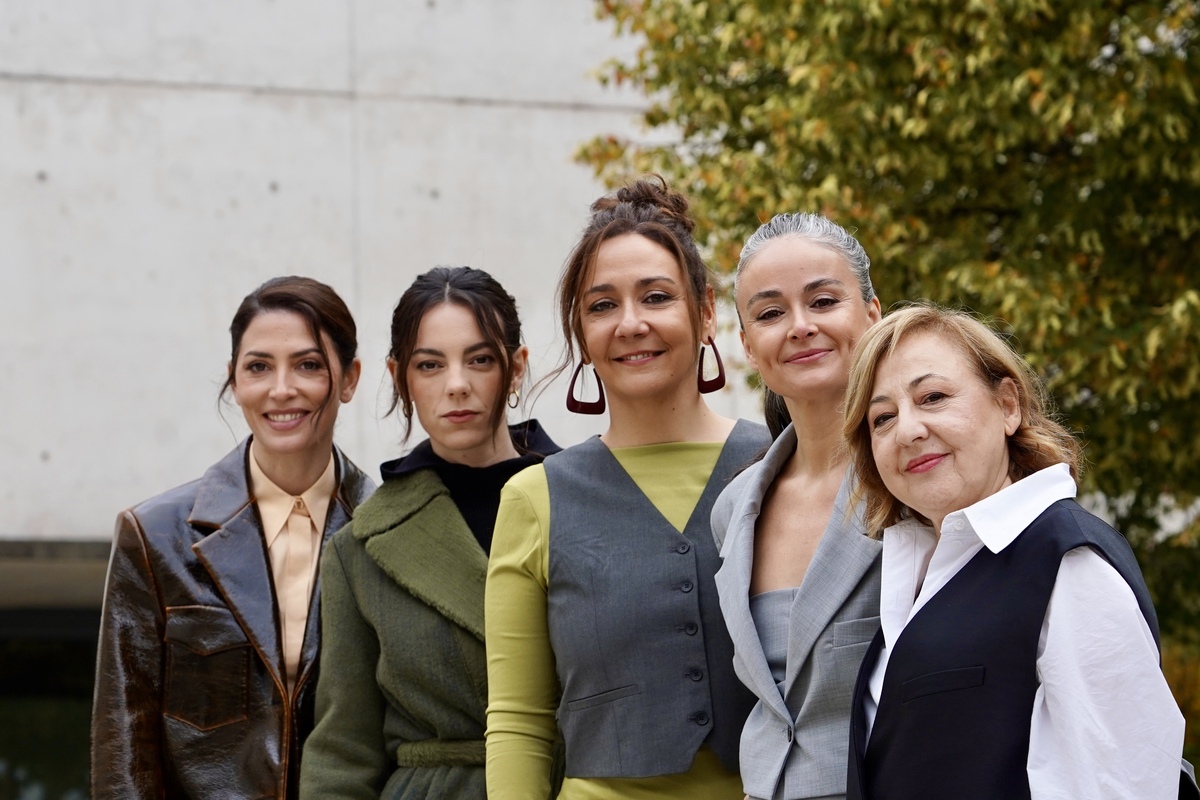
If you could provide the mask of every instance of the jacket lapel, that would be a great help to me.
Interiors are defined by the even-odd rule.
[[[329,506],[322,538],[321,555],[334,534],[350,522],[354,509],[368,498],[374,489],[374,483],[335,447],[334,454],[338,479],[338,488]],[[297,685],[301,684],[318,660],[320,635],[320,574],[319,569],[310,600],[304,640],[297,672]]]
[[[365,550],[388,576],[412,595],[471,633],[482,643],[485,637],[483,612],[487,557],[469,529],[444,486],[432,470],[422,468],[403,479],[386,481],[371,500],[356,512],[355,537],[366,540]]]
[[[756,694],[782,719],[790,719],[784,700],[770,671],[749,606],[749,595],[753,562],[755,526],[761,509],[762,500],[779,471],[795,448],[795,431],[789,427],[772,445],[759,464],[754,466],[735,506],[723,550],[725,562],[715,575],[722,610],[734,646]]]
[[[285,695],[286,676],[278,631],[274,586],[260,520],[251,499],[247,479],[246,461],[249,439],[211,468],[203,475],[189,522],[196,526],[216,529],[191,547],[208,572],[253,646]]]
[[[880,551],[880,543],[863,534],[862,508],[850,509],[851,476],[848,471],[839,489],[831,516],[800,587],[792,609],[785,689],[789,693],[800,669],[808,658],[815,642],[873,564]]]

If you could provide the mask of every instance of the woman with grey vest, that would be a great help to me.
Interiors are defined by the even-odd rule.
[[[692,238],[686,200],[660,181],[643,180],[595,202],[589,224],[566,266],[559,288],[560,321],[571,352],[578,348],[580,362],[568,393],[568,408],[578,413],[610,413],[606,431],[519,474],[504,489],[498,514],[485,598],[489,680],[487,775],[489,799],[545,798],[551,787],[552,755],[561,736],[566,756],[560,798],[741,798],[737,761],[739,734],[753,700],[732,672],[732,646],[720,614],[713,578],[719,561],[708,523],[713,502],[730,477],[767,443],[762,426],[725,418],[710,410],[701,395],[723,386],[725,376],[705,377],[704,354],[716,331],[714,292]],[[586,364],[593,368],[595,389],[585,392],[578,379]]]

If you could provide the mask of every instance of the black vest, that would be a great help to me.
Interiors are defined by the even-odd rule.
[[[910,621],[896,641],[888,663],[869,747],[865,747],[864,695],[884,641],[880,631],[863,660],[854,694],[847,796],[849,800],[1014,800],[1031,797],[1026,768],[1032,710],[1037,689],[1036,660],[1041,628],[1063,555],[1076,547],[1091,546],[1109,562],[1130,586],[1157,643],[1158,622],[1143,578],[1128,542],[1116,531],[1069,499],[1054,503],[999,554],[983,548]]]
[[[712,504],[730,479],[762,449],[769,439],[764,427],[740,420],[729,436],[707,484],[682,534],[661,515],[604,444],[595,437],[545,460],[550,499],[548,627],[562,693],[557,719],[566,743],[566,775],[570,777],[647,777],[688,772],[700,745],[706,740],[729,770],[736,773],[740,732],[755,699],[732,671],[733,647],[720,611],[714,577],[720,563],[710,528]]]

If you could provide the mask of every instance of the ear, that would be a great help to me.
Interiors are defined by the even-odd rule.
[[[871,320],[873,324],[879,322],[882,318],[881,305],[877,296],[872,298],[869,303],[868,316]]]
[[[393,386],[397,386],[399,382],[398,375],[399,366],[397,360],[390,356],[389,355],[386,360],[386,365],[388,372],[391,377]]]
[[[240,406],[240,403],[237,398],[236,383],[234,379],[235,375],[234,365],[231,360],[227,365],[227,376],[229,379],[229,388],[233,390],[232,394],[236,403]]]
[[[339,397],[341,403],[348,403],[353,397],[355,393],[357,385],[361,375],[361,363],[359,359],[355,358],[349,368],[344,371],[342,379]]]
[[[713,287],[710,285],[706,287],[701,312],[701,319],[700,344],[706,344],[710,338],[715,338],[717,332],[716,307],[715,293]]]
[[[1012,378],[1005,377],[997,387],[996,394],[997,401],[1003,413],[1006,436],[1012,436],[1018,429],[1022,420],[1018,390]]]
[[[528,359],[529,351],[527,345],[522,345],[512,354],[512,380],[509,389],[510,392],[518,391],[524,380],[528,366]]]
[[[747,363],[754,371],[758,371],[758,366],[757,361],[747,344],[744,329],[739,329],[739,337],[743,347]]]

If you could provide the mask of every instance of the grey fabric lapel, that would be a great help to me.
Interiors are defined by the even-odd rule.
[[[771,446],[760,462],[748,469],[744,483],[730,487],[741,495],[736,501],[723,549],[724,562],[716,576],[722,611],[735,648],[753,685],[753,691],[783,719],[790,719],[784,700],[771,674],[749,607],[749,596],[753,559],[755,527],[763,498],[780,470],[794,451],[796,439],[794,430],[790,425]]]
[[[438,477],[432,470],[424,469],[410,474],[408,479],[385,481],[372,498],[358,508],[355,514],[354,536],[365,541],[366,551],[387,575],[411,594],[467,630],[482,642],[484,638],[483,608],[487,558]]]
[[[838,492],[832,514],[800,587],[792,608],[785,690],[790,692],[800,668],[806,662],[816,640],[878,557],[881,544],[863,534],[862,507],[850,509],[851,473],[847,471]]]

